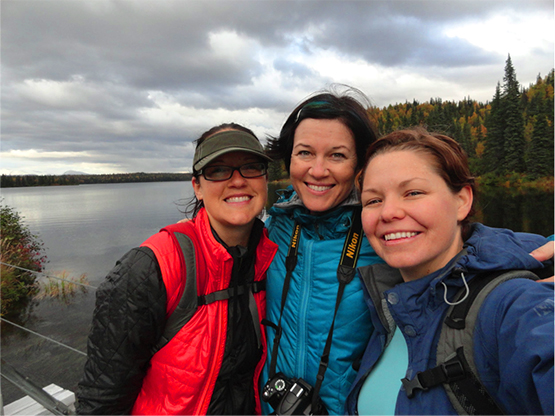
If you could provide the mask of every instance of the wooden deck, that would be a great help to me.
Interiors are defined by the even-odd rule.
[[[34,416],[43,415],[53,415],[49,411],[30,397],[26,396],[18,400],[17,400],[12,403],[7,405],[3,408],[5,416],[16,415],[30,415]],[[44,390],[58,400],[70,407],[74,411],[75,411],[74,407],[75,397],[74,393],[68,390],[63,389],[55,384],[51,384],[43,388]]]

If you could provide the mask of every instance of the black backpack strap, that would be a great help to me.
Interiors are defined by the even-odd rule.
[[[198,306],[207,305],[214,302],[223,300],[227,300],[235,296],[242,295],[249,292],[256,293],[266,290],[266,279],[262,279],[264,280],[254,282],[217,291],[204,295],[198,297]]]
[[[196,280],[196,268],[195,249],[192,240],[186,235],[178,232],[174,233],[176,237],[182,252],[186,269],[186,274],[185,287],[181,298],[177,306],[170,316],[166,320],[165,328],[162,335],[157,343],[152,349],[153,355],[169,342],[192,317],[197,310],[198,303],[197,298],[198,298]]]
[[[198,307],[218,301],[227,300],[233,297],[248,294],[249,298],[249,310],[251,314],[258,345],[260,348],[262,337],[259,322],[258,308],[253,294],[266,290],[266,281],[264,278],[263,280],[254,282],[217,291],[198,297]]]
[[[517,278],[525,278],[537,280],[538,276],[531,271],[522,270],[502,271],[482,273],[476,276],[468,283],[468,288],[462,288],[454,299],[459,300],[469,293],[463,301],[455,302],[448,310],[443,323],[437,350],[436,361],[437,367],[419,373],[411,380],[404,378],[402,382],[408,397],[413,398],[416,389],[427,390],[436,386],[443,385],[449,398],[458,414],[495,415],[504,413],[489,394],[480,381],[474,359],[473,340],[475,324],[482,304],[486,298],[497,286],[506,281]]]
[[[227,300],[234,296],[242,295],[246,293],[257,293],[266,290],[266,280],[257,281],[247,284],[233,287],[213,292],[202,296],[198,296],[196,281],[196,268],[195,249],[192,240],[186,235],[178,232],[174,233],[181,249],[186,269],[186,274],[185,287],[181,298],[176,308],[167,319],[163,333],[157,343],[152,349],[152,355],[162,348],[186,325],[196,312],[200,306],[206,305],[218,301]],[[260,344],[260,328],[258,324],[258,314],[254,297],[250,294],[249,304],[249,308],[255,322],[255,331],[257,331],[257,337]]]

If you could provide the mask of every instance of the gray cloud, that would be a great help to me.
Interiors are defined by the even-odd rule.
[[[122,171],[177,171],[189,168],[193,150],[191,143],[203,130],[221,122],[238,121],[252,128],[261,138],[276,133],[288,112],[307,95],[334,82],[352,84],[366,91],[377,106],[415,99],[422,101],[434,96],[488,100],[501,77],[508,50],[491,51],[464,38],[446,36],[446,30],[464,23],[480,23],[499,16],[545,16],[553,23],[553,1],[270,1],[92,1],[34,1],[2,0],[1,6],[2,64],[2,172],[59,173],[80,166],[98,173],[107,169]],[[512,56],[518,75],[531,82],[539,72],[547,73],[553,65],[553,41],[530,45],[528,53]],[[481,23],[487,40],[486,23]]]

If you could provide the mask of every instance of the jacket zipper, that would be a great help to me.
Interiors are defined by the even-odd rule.
[[[305,256],[303,264],[303,275],[300,281],[300,285],[301,289],[300,294],[299,315],[299,319],[297,323],[299,336],[299,345],[297,350],[296,373],[302,378],[306,379],[307,356],[306,351],[307,347],[306,338],[306,330],[309,323],[307,317],[308,306],[310,301],[310,288],[313,277],[312,274],[312,257],[313,241],[307,238],[303,239],[301,235],[301,242],[304,243],[303,252]]]

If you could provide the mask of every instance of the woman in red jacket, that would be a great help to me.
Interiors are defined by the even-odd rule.
[[[268,238],[262,222],[257,217],[264,207],[267,196],[267,165],[269,160],[253,132],[237,124],[225,124],[209,130],[198,140],[194,158],[192,184],[196,195],[191,209],[193,220],[168,226],[128,253],[117,263],[97,292],[97,302],[88,344],[88,357],[83,378],[79,385],[77,412],[83,414],[260,414],[260,406],[257,382],[266,354],[266,340],[260,321],[265,317],[265,291],[262,283],[277,247]],[[174,311],[187,290],[186,283],[196,285],[194,306],[186,321],[167,342],[160,345],[167,319]],[[184,240],[189,242],[191,248],[187,250],[180,248]]]

